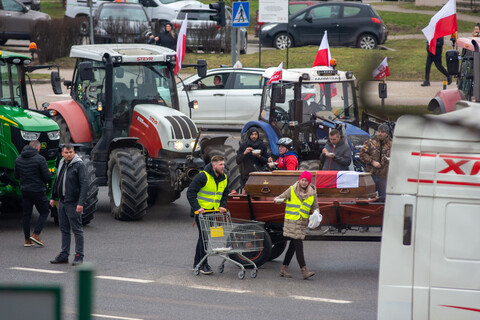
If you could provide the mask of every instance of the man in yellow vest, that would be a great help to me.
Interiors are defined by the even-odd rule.
[[[199,232],[194,261],[194,268],[202,259],[206,255],[199,223],[198,214],[203,214],[205,213],[205,210],[217,210],[222,213],[226,212],[227,198],[228,198],[227,177],[224,172],[225,164],[225,157],[216,155],[211,158],[211,163],[205,166],[204,170],[195,176],[190,185],[187,192],[187,198],[191,206],[192,211],[195,212],[195,222]],[[214,273],[208,263],[206,258],[199,269],[200,273],[208,275]]]

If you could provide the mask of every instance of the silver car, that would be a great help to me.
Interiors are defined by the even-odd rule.
[[[186,47],[192,49],[200,49],[206,51],[219,51],[219,49],[225,49],[229,51],[231,47],[231,39],[232,9],[229,7],[225,7],[226,25],[230,27],[221,27],[217,25],[215,21],[210,20],[210,15],[216,14],[215,10],[210,9],[207,5],[187,5],[180,10],[176,19],[172,21],[173,24],[178,33],[185,16],[188,14],[188,19],[186,35]],[[247,29],[243,27],[239,28],[240,40],[240,53],[245,54],[247,50]]]

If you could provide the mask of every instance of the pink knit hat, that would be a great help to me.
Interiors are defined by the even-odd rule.
[[[310,184],[312,180],[312,174],[308,171],[304,171],[300,176],[299,180],[303,179],[303,178],[307,179],[307,180],[309,183]]]

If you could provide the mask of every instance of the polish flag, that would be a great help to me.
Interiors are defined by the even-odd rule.
[[[283,63],[282,61],[275,71],[267,84],[268,87],[271,83],[278,83],[282,78]]]
[[[183,61],[185,56],[186,36],[186,31],[187,25],[188,15],[186,12],[184,21],[182,23],[179,33],[177,41],[176,52],[176,63],[174,71],[175,76],[180,71],[182,67],[181,65]]]
[[[315,184],[316,188],[359,188],[359,172],[351,171],[317,171],[315,178]]]
[[[327,32],[325,29],[324,35],[323,37],[320,45],[314,62],[312,67],[319,66],[325,66],[330,67],[331,54],[330,51],[328,41]]]
[[[429,25],[422,30],[429,43],[429,51],[434,55],[436,51],[436,40],[441,37],[455,33],[458,29],[456,15],[456,4],[455,0],[449,0],[442,8],[442,9],[433,16],[430,21]]]
[[[372,72],[372,76],[377,80],[381,80],[381,79],[386,77],[390,75],[390,73],[387,61],[387,57],[384,58],[384,59],[376,69]]]

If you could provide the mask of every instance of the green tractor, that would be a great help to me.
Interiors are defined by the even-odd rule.
[[[41,144],[40,154],[46,158],[49,169],[52,173],[52,180],[47,186],[47,196],[50,196],[58,162],[60,157],[59,139],[60,137],[58,124],[47,116],[48,110],[29,109],[26,83],[25,79],[29,73],[37,69],[50,68],[55,66],[29,66],[32,60],[29,56],[0,50],[0,79],[1,83],[0,90],[0,214],[21,212],[21,194],[19,181],[14,178],[14,169],[15,161],[21,152],[24,146],[33,140],[39,140]],[[88,181],[89,187],[88,198],[83,215],[83,224],[87,224],[92,220],[96,207],[98,188],[95,182],[95,174],[93,166],[87,157],[83,157],[89,173]],[[53,91],[57,94],[61,93],[60,80],[58,70],[51,73]],[[58,222],[57,209],[52,207],[51,214],[57,224]]]

